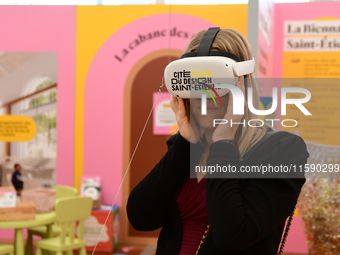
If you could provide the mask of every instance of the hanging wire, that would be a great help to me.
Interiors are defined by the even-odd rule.
[[[92,254],[93,255],[96,249],[100,239],[102,235],[109,218],[112,212],[114,205],[122,187],[124,181],[130,168],[130,166],[132,162],[139,145],[148,123],[154,109],[155,104],[158,102],[158,97],[163,94],[162,93],[162,89],[165,84],[164,76],[163,75],[162,81],[162,85],[158,87],[158,92],[152,106],[140,135],[127,167],[124,173],[122,180],[119,185],[118,190],[111,205],[111,210],[109,211],[99,235],[95,244]],[[169,15],[168,24],[169,24],[168,28],[168,32],[170,33],[172,24],[172,7],[173,6],[169,5]],[[172,62],[171,61],[171,37],[169,33],[168,38],[168,63]]]
[[[113,201],[111,205],[111,209],[108,213],[102,228],[96,242],[92,252],[92,255],[93,255],[95,251],[107,223],[117,199],[118,195],[119,194],[122,187],[122,185],[126,177],[129,170],[134,157],[139,145],[144,133],[150,118],[154,109],[155,104],[158,102],[158,97],[162,94],[161,90],[165,84],[164,82],[164,78],[163,76],[162,85],[158,87],[158,91],[155,100],[149,113],[138,140],[127,167],[125,171],[124,170],[124,174],[117,191]]]

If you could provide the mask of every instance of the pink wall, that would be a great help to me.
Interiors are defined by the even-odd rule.
[[[339,2],[312,2],[310,3],[279,4],[275,4],[275,21],[274,19],[275,27],[274,54],[274,77],[281,78],[282,72],[282,65],[283,43],[284,25],[284,21],[293,20],[297,21],[300,20],[310,20],[322,17],[335,17],[340,18],[339,9]]]
[[[36,52],[43,51],[56,52],[58,55],[58,112],[57,120],[58,124],[57,129],[58,138],[57,149],[57,183],[67,185],[73,186],[74,129],[75,75],[75,7],[71,6],[1,6],[0,11],[0,32],[2,37],[0,41],[0,51],[29,51]]]
[[[1,6],[0,11],[0,32],[1,36],[0,45],[0,51],[26,51],[39,52],[43,51],[50,52],[56,52],[58,56],[58,113],[57,120],[58,124],[57,129],[58,138],[57,147],[57,183],[60,184],[73,186],[74,161],[74,132],[75,70],[75,6]],[[0,237],[4,236],[8,237],[8,232],[4,230],[0,230]]]

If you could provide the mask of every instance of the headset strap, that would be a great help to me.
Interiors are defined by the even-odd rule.
[[[217,34],[220,30],[220,27],[212,27],[207,30],[204,34],[197,50],[197,51],[193,52],[189,52],[182,55],[181,58],[201,56],[220,56],[227,57],[232,59],[236,62],[241,62],[241,59],[236,55],[230,52],[222,51],[210,51],[212,45],[215,38]]]
[[[208,55],[205,56],[218,56],[227,57],[234,60],[236,62],[241,62],[240,58],[234,54],[230,52],[222,51],[209,51]],[[189,52],[184,54],[180,57],[181,59],[189,57],[195,57],[197,56],[197,52]]]
[[[197,51],[197,55],[195,56],[209,56],[209,52],[212,44],[215,38],[216,34],[220,31],[220,27],[211,27],[213,28],[209,28],[205,33],[204,36],[203,36]]]

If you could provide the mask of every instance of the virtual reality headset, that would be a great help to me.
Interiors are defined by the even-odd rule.
[[[180,59],[173,61],[166,66],[164,73],[165,84],[168,91],[176,97],[183,98],[201,98],[202,94],[208,93],[216,97],[222,97],[229,93],[229,89],[223,88],[223,84],[230,85],[235,85],[238,80],[238,76],[242,76],[248,74],[253,73],[255,69],[255,60],[242,61],[233,53],[222,51],[210,51],[211,47],[216,35],[220,29],[218,26],[213,28],[209,28],[205,33],[196,52],[190,52],[182,55]]]

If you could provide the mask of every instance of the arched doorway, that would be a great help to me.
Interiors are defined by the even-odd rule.
[[[123,236],[122,243],[147,244],[155,244],[159,231],[145,232],[135,231],[128,222],[125,211],[126,203],[129,193],[150,171],[159,161],[166,151],[166,141],[169,136],[163,135],[153,135],[152,130],[152,117],[147,124],[141,140],[140,136],[153,104],[153,93],[157,92],[158,88],[162,83],[164,69],[169,62],[175,59],[178,59],[181,54],[181,50],[175,50],[163,49],[151,53],[147,55],[139,61],[136,64],[132,69],[125,85],[124,100],[125,98],[124,109],[124,135],[123,168],[123,177],[128,166],[137,144],[140,138],[139,144],[124,181],[123,188],[123,201],[122,205],[123,227]],[[164,86],[161,92],[167,92]]]

